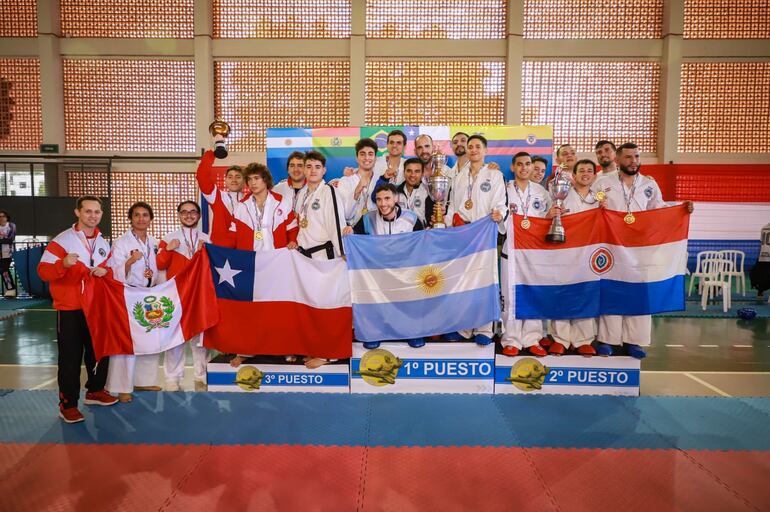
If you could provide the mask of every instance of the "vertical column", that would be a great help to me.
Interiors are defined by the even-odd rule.
[[[678,155],[678,121],[681,77],[682,51],[682,39],[684,19],[684,0],[665,0],[664,5],[663,28],[663,52],[661,58],[661,73],[657,151],[659,163],[667,163],[676,160]]]
[[[507,32],[506,73],[505,123],[509,125],[516,125],[521,123],[522,75],[522,70],[524,50],[523,31],[524,0],[509,0],[508,5]]]
[[[365,125],[365,83],[366,61],[366,48],[365,27],[366,21],[365,2],[353,0],[351,4],[350,70],[350,125]]]
[[[212,43],[213,23],[212,25],[213,9],[212,0],[195,0],[194,7],[194,49],[195,79],[196,145],[200,148],[209,148],[211,144],[211,137],[208,131],[208,127],[215,117],[214,100],[214,67]]]
[[[60,45],[61,28],[59,0],[38,0],[37,4],[38,24],[38,55],[40,66],[42,126],[43,143],[50,144],[58,144],[61,152],[66,151],[63,87],[63,75]]]

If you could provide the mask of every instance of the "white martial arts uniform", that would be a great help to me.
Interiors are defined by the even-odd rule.
[[[130,286],[139,287],[150,287],[156,285],[159,278],[156,257],[159,246],[157,240],[148,233],[146,242],[142,243],[130,229],[114,242],[112,255],[109,265],[113,271],[114,278]],[[125,355],[111,356],[106,387],[111,393],[132,393],[135,386],[153,386],[157,385],[159,354],[147,355]],[[125,271],[125,263],[130,258],[131,250],[138,250],[143,257],[133,263],[127,275]],[[153,272],[150,279],[144,277],[144,271],[148,268]]]
[[[372,193],[376,187],[377,183],[377,177],[374,173],[371,180],[365,190],[362,190],[358,198],[355,198],[355,191],[361,181],[361,177],[357,168],[355,173],[349,176],[344,176],[338,180],[336,190],[339,205],[343,206],[345,220],[347,225],[354,226],[366,212],[377,208],[371,197]]]
[[[313,192],[308,194],[307,187],[303,190],[298,201],[298,221],[300,226],[297,241],[298,245],[305,251],[312,251],[311,257],[315,259],[332,259],[328,257],[340,257],[342,253],[342,231],[346,226],[343,207],[337,196],[338,191],[334,189],[322,180]],[[329,251],[323,249],[315,250],[316,248],[331,243]],[[335,210],[335,201],[337,205]]]
[[[662,200],[662,194],[656,182],[648,177],[638,173],[631,187],[627,187],[621,182],[622,173],[605,175],[597,179],[591,189],[595,192],[604,192],[606,196],[607,209],[625,212],[635,212],[655,209],[669,206]],[[650,315],[629,316],[613,315],[602,315],[599,319],[597,340],[601,342],[617,346],[625,343],[643,346],[649,346],[651,342],[651,328],[652,324]]]
[[[299,199],[301,196],[301,192],[305,190],[306,186],[306,181],[302,188],[295,188],[289,183],[288,179],[284,179],[273,187],[272,191],[277,193],[291,201],[292,208],[295,213],[298,213],[299,209]]]
[[[568,349],[570,344],[576,348],[585,345],[590,345],[596,336],[596,318],[581,318],[578,319],[551,320],[550,325],[551,335],[556,342]],[[581,197],[574,188],[571,188],[567,196],[563,202],[563,215],[570,215],[598,208],[599,202],[590,190],[585,198]]]
[[[175,384],[180,385],[184,377],[185,357],[185,347],[189,345],[192,353],[194,377],[195,381],[206,383],[208,356],[208,350],[202,345],[202,335],[196,335],[183,344],[164,351],[164,370],[167,386]],[[160,244],[160,253],[166,250],[166,246],[174,240],[179,240],[179,245],[173,252],[173,264],[161,274],[165,280],[172,278],[172,272],[176,275],[197,251],[198,242],[210,243],[209,235],[196,228],[181,228],[164,236]],[[182,268],[175,268],[180,264]]]
[[[374,175],[373,180],[376,182],[385,172],[388,169],[387,160],[388,155],[377,157],[373,170],[374,170]],[[400,185],[404,180],[404,172],[403,168],[405,160],[402,155],[399,163],[397,173],[394,179],[389,180],[389,182],[395,185]]]
[[[409,210],[415,213],[423,225],[426,226],[426,219],[429,219],[433,212],[427,212],[426,207],[430,193],[428,188],[424,183],[420,183],[420,186],[413,190],[409,193],[405,182],[398,186],[399,195],[398,199],[398,203],[402,210]]]
[[[503,290],[503,311],[504,329],[501,341],[502,346],[511,346],[521,349],[537,345],[543,336],[543,321],[538,319],[516,319],[511,295],[507,243],[503,247],[501,262],[501,282]],[[515,180],[510,180],[507,185],[508,210],[510,214],[516,214],[534,218],[545,218],[550,207],[550,196],[543,186],[529,181],[526,189],[520,190],[516,185]],[[548,265],[547,261],[541,264]]]
[[[493,170],[484,165],[473,179],[470,175],[470,166],[465,167],[453,178],[451,193],[446,216],[446,224],[451,225],[474,222],[488,216],[495,210],[503,215],[503,220],[499,223],[503,225],[508,214],[505,183],[502,173],[498,170]],[[465,338],[470,338],[477,334],[492,338],[494,334],[492,322],[474,329],[457,331]],[[470,199],[473,203],[470,209],[466,208],[466,202]]]

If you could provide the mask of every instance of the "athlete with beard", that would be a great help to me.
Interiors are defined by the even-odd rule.
[[[599,140],[595,146],[595,154],[601,169],[597,174],[597,178],[606,175],[614,175],[618,173],[616,162],[617,150],[614,144],[608,140]]]
[[[595,198],[605,203],[601,206],[610,210],[626,212],[626,223],[632,224],[635,220],[633,212],[651,210],[668,206],[663,200],[660,189],[653,179],[640,173],[641,165],[640,152],[638,146],[632,143],[625,143],[617,148],[617,163],[620,173],[612,175],[604,175],[596,180],[592,188]],[[604,315],[599,317],[597,354],[603,356],[613,355],[614,347],[625,347],[627,354],[638,359],[646,358],[646,353],[642,347],[651,345],[651,315],[634,316]],[[685,201],[689,212],[693,211],[692,201]]]

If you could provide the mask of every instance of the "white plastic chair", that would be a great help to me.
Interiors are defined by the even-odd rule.
[[[708,302],[712,299],[718,300],[721,293],[723,305],[723,312],[727,312],[731,307],[731,296],[730,283],[725,276],[724,271],[726,266],[731,265],[727,260],[720,258],[709,258],[702,261],[702,276],[699,282],[699,286],[701,289],[701,304],[702,310],[706,311]]]
[[[704,272],[704,262],[711,259],[719,258],[718,251],[702,251],[697,253],[696,258],[696,270],[691,274],[688,292],[688,298],[691,294],[696,277],[698,280],[698,293],[702,293]]]
[[[746,293],[746,287],[744,266],[745,254],[743,251],[737,250],[723,250],[719,252],[719,257],[724,259],[730,263],[723,269],[723,275],[727,277],[728,282],[730,283],[730,290],[732,290],[732,278],[735,277],[736,283],[736,293],[741,293],[744,297]]]

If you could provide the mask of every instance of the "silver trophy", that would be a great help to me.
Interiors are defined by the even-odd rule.
[[[429,180],[430,184],[430,195],[436,205],[438,205],[438,209],[436,212],[436,221],[432,227],[435,228],[446,228],[444,217],[445,204],[448,196],[450,185],[450,178],[442,174],[447,158],[439,149],[432,156],[432,164],[433,172]]]
[[[551,184],[551,194],[557,207],[561,208],[564,200],[567,196],[571,188],[571,182],[565,174],[564,170],[560,169]],[[546,241],[553,243],[564,243],[566,240],[565,231],[561,221],[561,215],[557,214],[554,218],[550,227],[549,231],[546,236]]]

